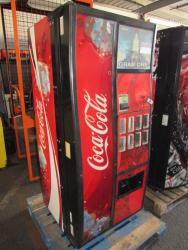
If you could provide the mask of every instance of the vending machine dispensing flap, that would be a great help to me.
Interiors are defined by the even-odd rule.
[[[141,172],[129,178],[124,179],[120,181],[119,180],[118,189],[118,198],[120,198],[125,195],[138,189],[142,187],[144,175],[144,171]]]

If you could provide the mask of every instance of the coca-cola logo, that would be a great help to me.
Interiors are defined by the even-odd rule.
[[[38,132],[40,144],[44,150],[45,148],[46,150],[46,141],[45,134],[44,125],[45,127],[44,115],[42,102],[38,100],[36,100],[36,110],[37,116],[39,123],[39,134]]]
[[[107,151],[108,145],[108,135],[107,137],[108,130],[107,121],[108,123],[107,112],[107,98],[102,94],[96,94],[95,96],[95,100],[91,99],[89,93],[85,90],[84,100],[86,101],[86,104],[84,112],[85,117],[85,121],[87,125],[91,131],[92,153],[92,155],[88,156],[87,159],[88,164],[94,169],[99,171],[104,170],[108,167],[109,163],[108,155]]]

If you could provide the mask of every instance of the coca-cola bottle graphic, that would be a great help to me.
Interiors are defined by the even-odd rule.
[[[112,35],[112,25],[110,21],[104,20],[99,18],[89,17],[86,19],[85,28],[85,33],[87,37],[91,39],[92,43],[95,45],[101,55],[106,55],[111,52],[112,48],[112,40],[110,39]]]
[[[38,87],[41,92],[44,96],[47,96],[50,92],[50,83],[49,76],[48,67],[45,63],[38,61],[38,65],[39,75],[40,81],[36,83],[38,83]]]
[[[38,152],[40,167],[43,169],[47,168],[46,167],[47,162],[46,159],[44,152],[42,148],[42,147],[39,146],[38,148]]]

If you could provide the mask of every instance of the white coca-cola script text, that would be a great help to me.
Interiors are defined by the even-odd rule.
[[[107,115],[107,98],[102,94],[95,94],[95,100],[90,97],[89,93],[85,90],[84,99],[86,102],[86,104],[84,112],[85,117],[85,121],[88,127],[90,128],[91,132],[92,151],[92,155],[88,156],[87,159],[88,164],[94,169],[100,171],[104,170],[108,167],[109,163],[108,152],[107,153],[108,143],[108,128],[107,124],[108,120]],[[95,113],[92,112],[92,116],[90,111],[95,111],[93,112]]]
[[[39,138],[40,144],[44,150],[45,148],[46,150],[46,141],[44,127],[44,115],[42,102],[38,100],[36,100],[36,108],[37,116],[39,124]]]

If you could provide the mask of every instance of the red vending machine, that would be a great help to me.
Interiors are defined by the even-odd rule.
[[[105,230],[120,222],[135,213],[142,208],[147,174],[149,156],[150,120],[152,104],[151,80],[151,62],[155,25],[75,4],[69,3],[58,9],[29,30],[32,68],[34,97],[38,139],[39,154],[43,189],[45,200],[51,212],[59,223],[74,246],[79,247]]]

